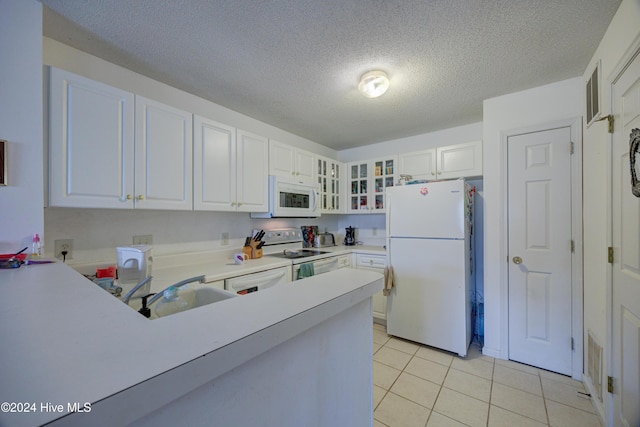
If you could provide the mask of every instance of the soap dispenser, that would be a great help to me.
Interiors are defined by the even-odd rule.
[[[185,300],[178,295],[176,287],[172,286],[163,292],[163,298],[157,302],[155,306],[154,311],[157,317],[161,317],[187,310],[188,304]]]

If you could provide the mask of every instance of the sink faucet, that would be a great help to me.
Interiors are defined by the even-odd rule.
[[[134,293],[139,290],[139,289],[150,281],[151,281],[152,277],[153,276],[147,276],[141,281],[132,288],[122,299],[123,302],[128,305],[129,302]]]
[[[194,282],[205,283],[205,275],[200,275],[202,276],[198,276],[183,280],[172,285],[164,289],[163,291],[159,292],[147,301],[147,307],[149,307],[155,302],[162,297],[165,291],[172,287],[178,289],[190,283]]]

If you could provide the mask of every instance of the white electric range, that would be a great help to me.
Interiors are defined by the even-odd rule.
[[[283,228],[279,229],[266,230],[263,239],[265,243],[263,249],[265,256],[275,257],[288,259],[292,260],[293,272],[292,280],[297,280],[310,275],[316,275],[351,266],[351,254],[336,254],[327,248],[303,247],[303,240],[301,230],[296,228]],[[254,230],[254,234],[258,231],[259,230]]]

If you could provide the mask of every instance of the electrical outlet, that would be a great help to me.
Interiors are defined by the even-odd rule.
[[[221,244],[222,246],[229,245],[229,233],[227,232],[223,232],[221,235]]]
[[[62,260],[68,260],[73,259],[73,239],[58,239],[54,241],[54,253],[56,258]],[[65,256],[62,255],[63,250],[67,252]]]
[[[153,236],[149,234],[150,235],[137,235],[133,236],[133,244],[136,245],[152,245],[153,243]]]
[[[377,231],[379,230],[375,227],[373,227],[372,232],[372,236],[377,236]]]

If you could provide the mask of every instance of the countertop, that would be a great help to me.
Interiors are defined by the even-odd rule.
[[[382,275],[373,272],[342,269],[303,280],[306,286],[297,286],[301,281],[279,286],[154,320],[146,319],[63,263],[53,263],[0,271],[0,288],[4,291],[0,303],[0,359],[2,366],[0,377],[0,402],[34,403],[36,411],[31,413],[0,413],[0,426],[27,426],[40,425],[65,415],[68,402],[97,402],[144,381],[207,354],[213,354],[224,347],[227,353],[234,343],[268,327],[275,327],[284,320],[308,311],[314,307],[334,304],[345,295],[356,302],[372,296],[382,288]],[[199,270],[198,263],[181,267],[214,278],[222,278],[227,271],[250,273],[269,266],[289,265],[289,260],[267,259],[248,262],[243,266],[214,267],[210,270]],[[41,410],[46,403],[64,405],[65,413]],[[221,370],[234,361],[229,357],[221,359]],[[178,267],[166,267],[179,272]]]
[[[167,256],[156,257],[152,273],[153,278],[150,292],[160,292],[168,286],[181,280],[192,277],[204,275],[206,282],[211,282],[258,272],[292,265],[292,260],[270,256],[268,250],[272,253],[282,251],[272,248],[267,248],[263,257],[258,259],[247,260],[244,264],[238,265],[229,257],[219,253],[198,252]],[[302,262],[306,262],[343,254],[358,253],[382,255],[386,253],[382,246],[359,245],[351,246],[338,245],[333,247],[313,248],[328,253],[296,260]]]

